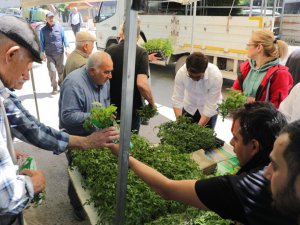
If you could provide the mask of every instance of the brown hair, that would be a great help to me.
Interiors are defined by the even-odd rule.
[[[288,51],[288,46],[284,41],[275,39],[273,32],[272,32],[268,30],[258,30],[254,32],[253,31],[252,38],[253,43],[259,45],[260,43],[263,47],[265,56],[270,59],[269,61],[279,58],[283,58],[287,55]]]
[[[193,53],[187,57],[186,62],[186,67],[188,71],[188,72],[199,73],[204,73],[208,65],[208,59],[205,55],[200,52],[195,52]]]

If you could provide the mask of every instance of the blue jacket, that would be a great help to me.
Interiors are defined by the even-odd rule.
[[[63,27],[59,24],[55,23],[53,27],[50,27],[48,23],[47,23],[45,27],[42,28],[40,34],[41,52],[45,52],[46,55],[50,56],[54,56],[58,54],[62,54],[64,51],[64,46],[69,48],[69,44],[65,35]]]

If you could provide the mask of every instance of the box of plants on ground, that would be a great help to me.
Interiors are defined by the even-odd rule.
[[[144,138],[138,135],[132,134],[131,138],[132,146],[130,150],[133,156],[161,172],[166,176],[172,179],[203,179],[206,177],[200,170],[197,163],[191,159],[191,152],[202,148],[203,149],[211,148],[215,146],[215,133],[210,129],[201,127],[196,124],[192,124],[190,120],[184,117],[176,122],[168,122],[160,125],[158,135],[161,139],[161,143],[157,146],[153,146]],[[164,225],[174,224],[207,225],[230,224],[230,221],[224,220],[215,214],[210,212],[202,212],[189,206],[171,201],[164,200],[154,192],[129,169],[126,200],[126,220],[125,224],[131,225],[140,225],[144,224],[151,225],[157,224]],[[115,214],[116,202],[116,196],[117,174],[118,169],[117,158],[111,154],[110,149],[92,149],[85,151],[73,151],[73,160],[72,167],[78,169],[84,179],[82,186],[90,191],[90,198],[86,204],[93,203],[99,216],[98,224],[113,224]],[[110,118],[107,114],[103,113]]]

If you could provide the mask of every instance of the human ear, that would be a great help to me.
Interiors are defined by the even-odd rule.
[[[258,152],[260,149],[260,143],[255,139],[253,139],[249,142],[251,142],[251,155],[253,156],[258,153]]]
[[[20,54],[20,47],[18,46],[12,46],[14,47],[10,47],[7,51],[5,55],[5,59],[6,63],[10,63],[15,61],[13,60],[16,60],[16,56],[17,56],[19,52]]]

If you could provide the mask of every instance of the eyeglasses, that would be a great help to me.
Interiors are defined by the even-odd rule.
[[[259,46],[257,44],[253,44],[249,43],[245,45],[248,47],[251,46]]]

